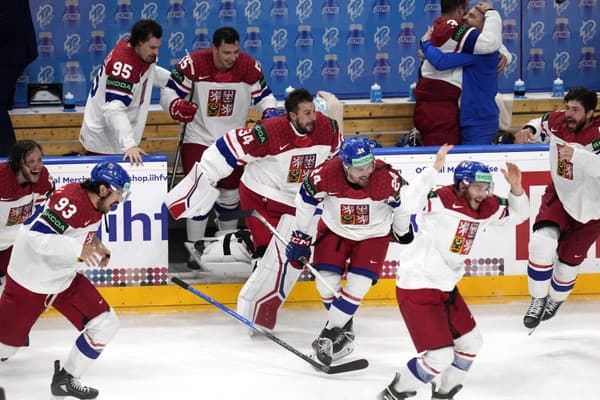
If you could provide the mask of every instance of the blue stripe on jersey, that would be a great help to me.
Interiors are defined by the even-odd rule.
[[[57,234],[57,232],[53,230],[53,229],[39,221],[36,221],[30,229],[32,231],[33,231],[45,234]]]
[[[271,90],[267,85],[261,92],[258,96],[254,97],[253,104],[256,105],[266,97],[273,93],[272,92]]]
[[[223,136],[216,141],[216,146],[219,151],[221,154],[225,159],[227,163],[230,167],[235,168],[238,166],[236,157],[233,154],[227,145]]]
[[[300,188],[300,194],[302,198],[303,201],[308,204],[315,206],[319,204],[321,202],[319,201],[307,193],[303,185]]]
[[[468,34],[468,35],[463,45],[462,52],[465,53],[471,53],[471,55],[474,51],[474,47],[480,32],[474,29]]]
[[[93,359],[97,359],[99,357],[100,353],[100,352],[96,350],[89,344],[85,338],[83,333],[81,334],[80,334],[76,341],[76,346],[81,353],[82,353],[89,358]]]
[[[132,99],[130,96],[126,95],[118,95],[114,93],[108,92],[106,92],[106,102],[114,101],[116,100],[121,101],[127,108],[130,104]]]
[[[542,271],[536,270],[532,268],[528,264],[527,273],[528,277],[535,281],[546,281],[550,279],[551,279],[553,270],[552,268],[549,268]]]
[[[188,92],[186,92],[180,89],[180,87],[171,79],[169,79],[166,86],[167,87],[172,89],[175,90],[175,91],[179,97],[184,98],[188,95]]]

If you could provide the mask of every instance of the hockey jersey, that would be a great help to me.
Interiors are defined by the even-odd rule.
[[[540,118],[532,120],[526,125],[535,129],[536,139],[542,142],[549,142],[549,156],[551,177],[559,198],[564,208],[572,218],[580,222],[585,223],[591,220],[600,219],[600,189],[600,118],[594,118],[589,126],[578,132],[572,134],[567,127],[564,109],[546,114]],[[572,160],[561,160],[558,153],[561,147],[567,144],[575,149]]]
[[[200,165],[207,173],[209,178],[214,182],[229,175],[236,166],[245,166],[241,181],[251,190],[265,197],[293,207],[295,195],[304,179],[320,164],[337,152],[342,140],[342,136],[336,121],[317,112],[315,124],[312,133],[300,136],[285,116],[273,117],[256,124],[252,129],[244,128],[229,131],[204,153]]]
[[[421,212],[417,213],[416,222],[418,229],[411,244],[399,246],[399,264],[396,276],[396,285],[401,288],[410,289],[431,288],[451,292],[464,273],[464,260],[469,257],[479,235],[488,225],[517,224],[528,218],[529,202],[526,195],[516,196],[509,193],[507,198],[490,195],[480,204],[479,211],[472,210],[466,200],[455,193],[453,184],[430,192],[428,196],[420,200],[425,204]]]
[[[231,129],[241,128],[245,126],[250,108],[255,107],[261,116],[265,109],[277,107],[277,102],[266,82],[259,62],[245,52],[240,52],[239,56],[231,70],[224,72],[218,70],[213,61],[213,48],[198,50],[181,59],[179,63],[172,72],[166,88],[161,91],[161,104],[164,110],[168,112],[171,102],[177,97],[188,98],[193,84],[194,90],[192,101],[198,104],[199,108],[193,121],[187,124],[184,143],[195,143],[209,146]]]
[[[83,123],[80,133],[80,141],[85,149],[89,151],[104,154],[122,154],[128,149],[134,146],[139,146],[145,126],[151,99],[151,93],[153,86],[162,86],[169,72],[153,63],[149,65],[140,58],[133,47],[129,46],[128,41],[124,40],[118,43],[116,47],[108,55],[94,80],[85,106]]]
[[[4,250],[13,245],[21,225],[27,221],[36,211],[42,207],[48,195],[54,187],[54,182],[46,167],[42,167],[38,182],[33,184],[19,185],[17,181],[14,173],[7,162],[0,163],[0,221],[2,221],[2,226],[0,229],[0,250]]]
[[[60,293],[70,285],[81,265],[77,262],[85,242],[92,240],[100,225],[102,213],[94,207],[86,190],[78,183],[70,183],[58,189],[51,195],[42,212],[28,225],[19,231],[13,249],[8,271],[12,279],[20,285],[33,292],[47,294]]]

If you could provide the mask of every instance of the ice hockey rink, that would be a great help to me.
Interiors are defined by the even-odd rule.
[[[195,311],[145,313],[119,312],[122,324],[117,336],[81,381],[100,390],[100,400],[163,399],[227,399],[294,400],[320,399],[324,400],[371,399],[389,383],[398,367],[415,354],[398,309],[390,306],[362,306],[355,317],[356,351],[347,358],[367,358],[371,365],[365,370],[335,375],[327,375],[317,371],[304,361],[265,337],[249,337],[246,326],[215,307]],[[529,304],[524,300],[501,304],[474,304],[472,309],[484,337],[484,346],[456,400],[535,399],[553,400],[598,398],[597,381],[600,375],[600,300],[572,300],[563,305],[556,318],[544,323],[530,336],[522,324],[522,315]],[[7,362],[0,364],[0,386],[5,387],[7,400],[29,400],[48,399],[54,359],[66,357],[77,333],[60,315],[41,318],[30,335],[31,347],[23,349]],[[326,317],[323,309],[315,307],[287,307],[282,310],[276,335],[289,344],[308,353],[311,342],[321,329]],[[430,399],[430,387],[424,387],[414,399]]]

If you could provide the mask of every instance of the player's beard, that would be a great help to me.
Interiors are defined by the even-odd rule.
[[[583,118],[582,120],[576,120],[571,118],[567,118],[566,121],[567,126],[568,130],[572,133],[576,133],[582,130],[587,123],[587,118]]]

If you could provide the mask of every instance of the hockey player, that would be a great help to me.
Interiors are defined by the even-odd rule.
[[[419,189],[424,197],[430,187],[417,183],[409,187],[399,174],[389,165],[380,160],[375,160],[368,139],[358,137],[345,140],[340,149],[339,156],[327,161],[312,172],[302,185],[296,197],[296,213],[295,226],[286,249],[287,258],[296,262],[310,259],[312,236],[311,218],[318,204],[322,204],[323,214],[318,223],[313,264],[330,286],[339,292],[343,276],[345,272],[347,281],[340,298],[334,298],[334,294],[317,279],[316,286],[325,307],[328,311],[328,320],[324,328],[312,345],[318,359],[326,365],[350,353],[354,348],[353,341],[352,318],[370,287],[378,281],[392,234],[390,228],[397,237],[409,236],[409,211],[416,211],[415,206],[410,205]],[[442,146],[437,156],[434,169],[439,170],[443,164],[446,154],[453,146]],[[396,211],[400,205],[408,211],[404,216]]]
[[[43,166],[42,153],[42,148],[37,142],[30,140],[21,140],[16,143],[11,150],[7,162],[0,163],[0,217],[2,227],[0,231],[0,296],[4,288],[4,281],[14,241],[22,224],[34,214],[36,210],[41,208],[47,197],[54,187],[54,183],[46,167]]]
[[[401,247],[396,282],[396,295],[400,311],[419,356],[411,359],[402,367],[393,380],[377,397],[383,400],[397,400],[415,396],[418,389],[431,382],[433,386],[432,400],[451,399],[461,389],[464,379],[482,344],[482,336],[469,309],[456,286],[464,273],[463,267],[477,239],[486,226],[509,223],[518,224],[527,218],[529,202],[521,183],[521,172],[515,164],[507,162],[507,169],[500,170],[511,187],[507,199],[492,194],[493,183],[489,168],[484,164],[473,161],[463,161],[454,169],[454,184],[435,189],[421,199],[423,207],[416,219],[418,229],[411,244]]]
[[[230,27],[223,27],[216,30],[213,35],[211,48],[194,51],[180,60],[173,71],[165,89],[161,90],[161,106],[176,120],[187,124],[181,150],[181,157],[184,173],[188,174],[193,168],[195,163],[201,160],[206,149],[222,136],[225,132],[245,126],[250,108],[254,106],[264,119],[276,113],[277,102],[266,82],[260,63],[247,53],[240,51],[240,40],[238,32]],[[236,167],[230,176],[222,176],[217,185],[220,195],[215,208],[217,214],[237,209],[240,201],[238,189],[240,177],[243,171],[242,167]],[[188,242],[196,242],[205,236],[208,214],[191,216],[186,222]],[[217,226],[220,231],[235,229],[238,221],[226,221],[217,220]],[[187,263],[191,268],[198,268],[192,263]],[[189,99],[193,87],[193,98]]]
[[[206,150],[200,162],[196,163],[188,175],[168,194],[165,202],[174,218],[208,214],[219,193],[215,187],[219,180],[229,175],[233,169],[241,166],[245,166],[240,185],[241,208],[245,210],[258,210],[285,237],[289,237],[294,213],[294,198],[303,179],[319,164],[337,152],[342,139],[335,120],[315,111],[313,97],[306,89],[296,89],[287,96],[285,103],[287,115],[270,118],[258,123],[252,129],[244,128],[230,130]],[[238,312],[258,325],[268,329],[274,328],[278,311],[300,275],[300,269],[290,268],[284,256],[284,247],[276,241],[266,227],[254,217],[248,217],[246,223],[251,231],[256,258],[262,256],[256,268],[240,292],[238,300]]]
[[[142,165],[142,156],[147,154],[140,146],[151,99],[152,87],[164,87],[169,77],[169,71],[156,65],[158,54],[162,41],[162,27],[153,20],[139,20],[134,24],[129,38],[118,43],[105,59],[94,80],[85,106],[83,122],[80,133],[80,140],[88,155],[123,154],[123,160],[129,159],[132,164]]]
[[[0,300],[0,359],[4,361],[15,354],[24,342],[34,323],[44,311],[51,306],[60,312],[81,332],[62,367],[57,359],[50,390],[54,396],[70,396],[81,399],[95,399],[99,390],[81,384],[79,379],[118,331],[119,323],[116,314],[98,291],[83,274],[77,272],[82,265],[106,267],[110,258],[110,252],[96,236],[102,217],[118,204],[126,199],[129,193],[130,179],[126,171],[117,164],[102,161],[91,170],[91,178],[82,183],[70,183],[58,189],[51,195],[42,212],[18,232],[9,266],[4,296]]]
[[[597,103],[597,93],[583,87],[577,87],[570,90],[565,97],[565,110],[551,112],[531,121],[515,135],[520,141],[549,142],[550,171],[552,182],[548,185],[542,198],[539,211],[534,223],[529,245],[528,280],[529,293],[532,297],[529,307],[524,317],[524,325],[528,328],[534,328],[542,321],[552,318],[573,289],[580,267],[590,247],[600,236],[600,211],[598,207],[598,188],[600,184],[600,160],[598,153],[600,138],[600,119],[593,116]]]
[[[443,71],[438,71],[429,61],[425,60],[420,69],[420,73],[415,90],[415,109],[413,115],[414,126],[419,130],[424,145],[460,144],[459,105],[459,99],[462,91],[475,91],[479,89],[463,85],[462,77],[462,68],[456,68]],[[496,52],[501,48],[502,42],[501,32],[502,24],[500,14],[488,3],[480,3],[474,6],[484,14],[485,22],[481,31],[467,25],[463,23],[463,16],[468,12],[468,0],[441,0],[442,17],[435,19],[430,43],[444,52],[458,52],[476,54],[487,54]],[[509,54],[508,50],[502,50],[503,55]],[[503,67],[507,59],[501,59]],[[437,118],[430,118],[433,114]]]

